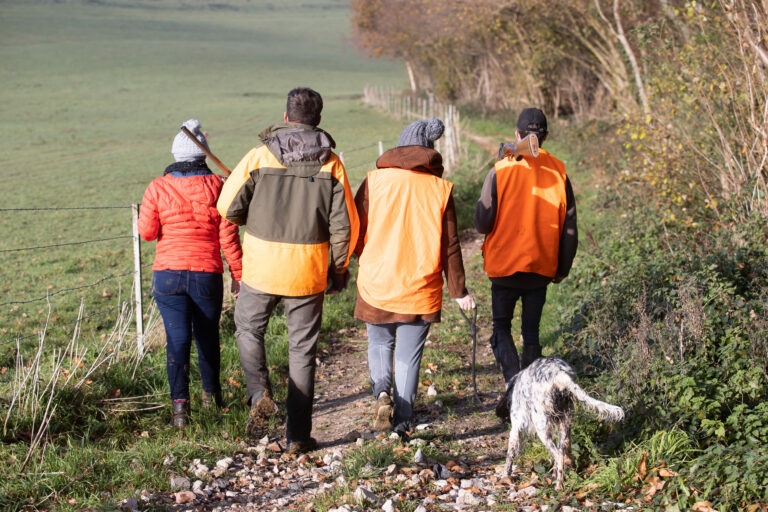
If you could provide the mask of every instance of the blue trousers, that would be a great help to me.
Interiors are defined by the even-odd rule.
[[[393,397],[394,405],[393,422],[394,430],[403,432],[410,430],[414,404],[419,378],[419,370],[425,342],[430,326],[430,322],[420,321],[409,323],[384,323],[380,324],[366,323],[369,343],[368,358],[371,383],[375,398],[382,392],[389,394],[394,380],[394,390]]]
[[[166,333],[167,374],[172,399],[189,399],[189,368],[192,334],[195,338],[203,390],[212,393],[220,391],[220,350],[219,321],[222,307],[223,291],[222,274],[181,270],[163,270],[154,272],[152,289],[154,297],[163,320]]]

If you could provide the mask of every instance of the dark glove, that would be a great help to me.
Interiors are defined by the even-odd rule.
[[[556,275],[553,279],[553,283],[557,284],[558,283],[559,283],[566,277],[561,275],[557,274]]]
[[[330,267],[328,273],[330,283],[326,293],[330,295],[339,293],[346,288],[350,278],[349,272],[346,268],[340,271]]]

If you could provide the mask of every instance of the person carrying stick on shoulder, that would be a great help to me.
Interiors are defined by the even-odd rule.
[[[513,156],[501,158],[487,175],[475,210],[474,223],[478,232],[487,235],[483,246],[484,268],[491,282],[493,329],[490,341],[496,359],[499,363],[506,382],[540,356],[539,326],[549,282],[558,283],[568,275],[575,256],[578,242],[575,199],[563,162],[541,148],[537,156]],[[542,146],[548,135],[546,117],[540,109],[526,108],[521,113],[517,122],[516,136],[518,141],[534,133]],[[522,332],[523,342],[522,357],[519,359],[510,328],[517,299],[522,301]],[[503,400],[497,405],[496,413],[502,420],[509,421],[509,404]]]

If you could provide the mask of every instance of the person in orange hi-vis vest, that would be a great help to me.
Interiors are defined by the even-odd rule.
[[[511,156],[501,158],[487,174],[475,211],[474,224],[478,232],[487,235],[483,245],[484,267],[491,282],[493,327],[490,343],[506,382],[542,354],[539,339],[539,326],[549,282],[558,283],[568,275],[576,252],[578,240],[574,194],[563,163],[541,148],[538,156]],[[528,108],[522,111],[517,121],[516,136],[519,140],[534,133],[542,146],[548,135],[546,117],[540,109]],[[518,298],[522,303],[522,330],[523,343],[522,356],[519,360],[511,332],[511,323]],[[495,413],[504,421],[509,421],[509,403],[501,399]]]
[[[434,142],[443,134],[444,124],[438,118],[410,123],[400,135],[397,147],[382,154],[377,162],[377,169],[369,173],[354,197],[361,226],[356,251],[359,258],[355,318],[366,322],[369,343],[368,358],[372,391],[376,401],[373,413],[374,429],[381,431],[392,430],[406,440],[410,431],[421,359],[430,324],[439,321],[442,304],[443,272],[447,279],[449,293],[463,310],[472,310],[476,304],[465,288],[465,277],[452,191],[453,184],[443,179],[442,155],[434,149]]]

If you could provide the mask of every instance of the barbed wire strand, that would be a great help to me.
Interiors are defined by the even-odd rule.
[[[129,209],[133,206],[129,205],[124,206],[95,206],[73,207],[48,207],[38,208],[34,207],[24,208],[0,208],[0,212],[23,211],[51,211],[74,210],[88,210],[111,209]]]
[[[78,245],[82,245],[92,243],[121,239],[130,238],[134,238],[130,235],[119,236],[106,238],[96,239],[76,242],[72,242],[57,244],[19,248],[0,250],[0,253],[4,253],[15,252],[39,249],[44,249],[58,247]]]
[[[106,316],[106,314],[119,310],[119,306],[107,306],[99,311],[82,317],[78,320],[64,324],[56,325],[48,328],[48,331],[57,330],[75,326],[79,322],[83,322],[91,318],[101,316]],[[40,335],[39,331],[35,333],[26,335],[20,335],[1,343],[0,342],[0,347],[13,343],[19,342],[27,339],[36,337]]]
[[[111,275],[113,276],[107,276],[96,281],[90,284],[58,290],[41,297],[23,301],[12,301],[0,303],[0,307],[15,304],[25,304],[45,300],[52,296],[95,286],[105,281],[135,274],[134,270],[126,273]]]

